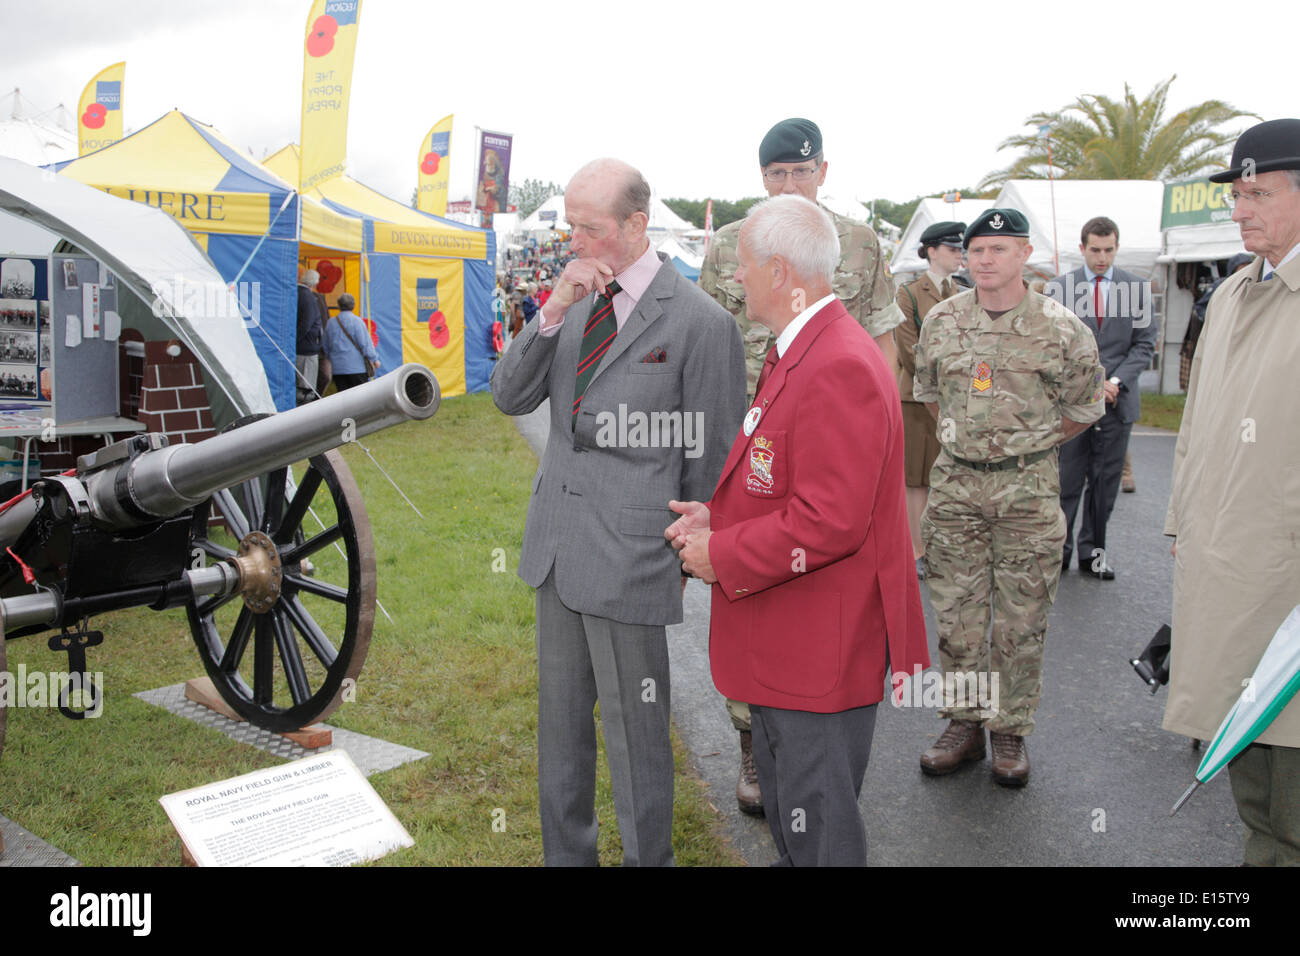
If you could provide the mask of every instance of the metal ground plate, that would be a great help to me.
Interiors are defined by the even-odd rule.
[[[14,821],[0,815],[0,828],[3,832],[4,840],[4,851],[0,858],[0,867],[39,866],[43,867],[64,866],[80,866],[79,861],[41,839]]]
[[[332,746],[309,750],[274,732],[240,721],[234,721],[185,697],[185,683],[180,683],[137,693],[135,697],[204,726],[218,730],[233,740],[250,745],[287,760],[309,756],[333,750],[344,750],[365,775],[388,770],[429,755],[425,752],[343,729],[331,727],[333,742]]]

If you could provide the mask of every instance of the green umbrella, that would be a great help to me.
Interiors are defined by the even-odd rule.
[[[1192,783],[1171,809],[1171,817],[1187,801],[1198,786],[1211,780],[1239,753],[1263,732],[1300,689],[1300,606],[1296,606],[1277,630],[1247,685],[1222,722],[1209,745]]]

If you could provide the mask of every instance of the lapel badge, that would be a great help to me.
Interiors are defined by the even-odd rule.
[[[989,389],[991,385],[991,370],[989,366],[986,362],[981,362],[977,368],[974,376],[972,380],[972,388],[979,392],[983,392]]]
[[[757,406],[753,406],[745,417],[743,425],[743,430],[746,437],[750,437],[756,428],[761,416],[761,409]]]
[[[754,439],[749,458],[751,471],[746,480],[747,488],[752,491],[771,493],[773,485],[772,468],[775,458],[773,443],[767,438],[760,436]]]

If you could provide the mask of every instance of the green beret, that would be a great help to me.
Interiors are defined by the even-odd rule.
[[[962,248],[966,249],[974,238],[985,236],[1029,237],[1029,226],[1027,217],[1018,210],[1010,208],[991,208],[972,222],[965,232]]]
[[[818,126],[810,120],[801,118],[791,118],[782,121],[772,127],[764,137],[759,148],[760,167],[765,167],[772,163],[795,163],[811,159],[822,152],[822,138]]]
[[[966,222],[947,221],[934,223],[925,229],[920,237],[920,245],[924,247],[941,244],[961,248]]]

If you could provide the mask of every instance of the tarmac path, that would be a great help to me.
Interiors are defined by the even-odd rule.
[[[1173,565],[1163,528],[1176,435],[1138,426],[1130,442],[1138,491],[1120,495],[1107,531],[1116,580],[1103,583],[1072,570],[1062,576],[1047,635],[1043,695],[1028,748],[1032,766],[1030,784],[1019,790],[998,787],[989,774],[989,758],[943,778],[922,775],[917,759],[945,727],[933,707],[880,705],[861,802],[872,866],[1235,866],[1242,860],[1242,832],[1225,773],[1201,788],[1175,818],[1168,817],[1171,806],[1191,781],[1201,758],[1186,738],[1160,730],[1166,690],[1151,694],[1128,663],[1170,616]],[[707,652],[709,589],[693,580],[686,589],[685,623],[669,628],[675,722],[733,842],[751,866],[770,864],[776,856],[765,820],[738,813],[733,795],[738,771],[738,739],[710,677]],[[546,404],[515,422],[540,457],[547,437]],[[924,583],[922,587],[933,661],[939,662],[932,612]]]

